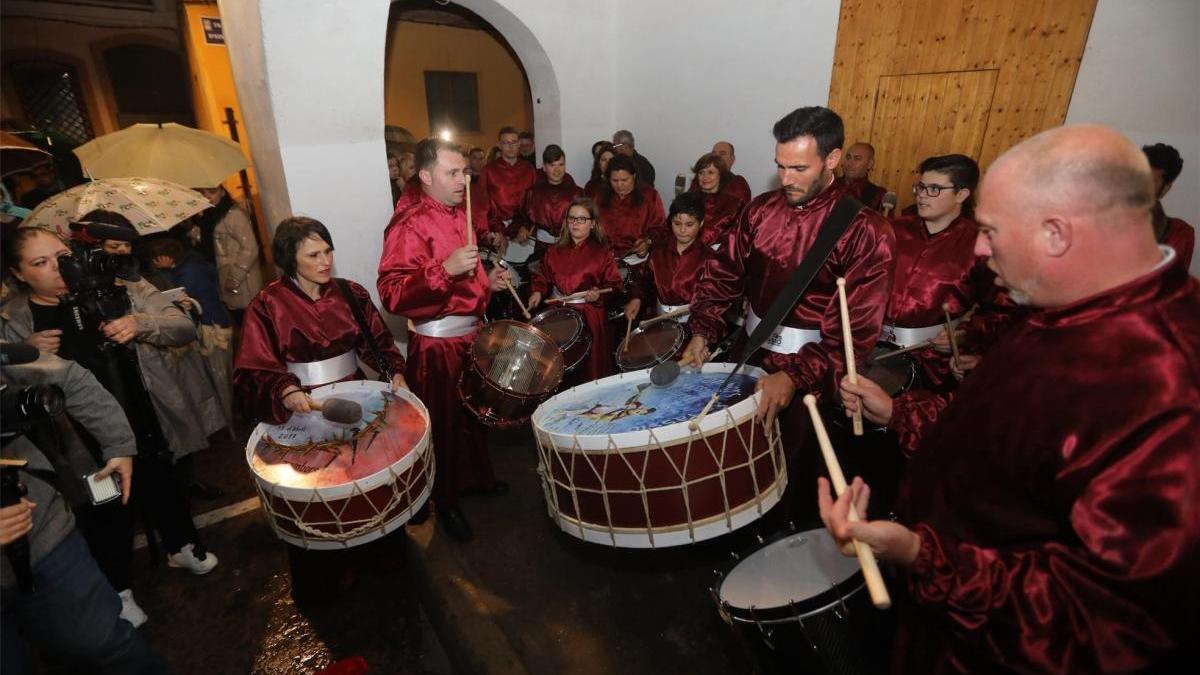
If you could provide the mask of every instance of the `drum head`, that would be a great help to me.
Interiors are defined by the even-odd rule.
[[[586,329],[586,323],[581,313],[570,307],[555,307],[541,312],[531,320],[530,324],[550,336],[560,348],[565,348],[575,343]]]
[[[493,321],[483,328],[473,344],[472,354],[477,370],[499,388],[525,395],[537,395],[549,393],[560,385],[564,372],[562,354],[552,337],[535,327],[512,321]]]
[[[663,320],[643,328],[639,327],[631,334],[627,345],[623,342],[618,348],[616,355],[617,364],[620,369],[626,371],[648,368],[673,357],[683,344],[686,332],[683,326],[675,321]]]
[[[724,609],[739,618],[748,619],[752,612],[759,619],[793,619],[822,611],[843,596],[847,596],[863,585],[856,558],[843,556],[836,548],[832,536],[823,528],[784,536],[762,547],[743,559],[721,581],[717,593]]]
[[[877,383],[883,390],[893,397],[908,390],[914,383],[917,373],[917,363],[908,353],[889,357],[879,362],[872,360],[875,356],[900,349],[894,344],[879,342],[871,353],[870,358],[858,368],[858,373]]]

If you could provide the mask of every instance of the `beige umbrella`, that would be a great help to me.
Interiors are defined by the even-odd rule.
[[[101,136],[75,149],[85,171],[93,178],[118,178],[132,176],[152,177],[190,187],[216,187],[231,175],[247,167],[248,163],[238,144],[215,134],[173,123],[159,124],[137,124],[122,130]]]
[[[141,234],[164,232],[189,217],[211,207],[210,202],[197,192],[179,185],[152,178],[119,178],[99,180],[77,186],[46,199],[22,222],[22,227],[40,227],[52,230],[65,237],[70,235],[69,223],[78,221],[82,216],[95,209],[104,209],[124,215]]]
[[[10,174],[26,171],[39,164],[51,161],[51,154],[14,134],[7,132],[0,132],[0,175],[6,176]]]

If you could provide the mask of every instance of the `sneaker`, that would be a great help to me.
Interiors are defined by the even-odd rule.
[[[187,544],[181,548],[179,552],[168,555],[168,566],[174,568],[184,568],[195,575],[203,575],[212,571],[218,564],[218,558],[212,552],[203,552],[199,558],[193,552],[194,544]]]
[[[120,618],[125,620],[131,624],[135,629],[146,623],[148,617],[133,598],[131,589],[126,589],[119,592],[119,596],[121,600],[121,607]]]

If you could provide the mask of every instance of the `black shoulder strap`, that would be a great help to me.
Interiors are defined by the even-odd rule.
[[[762,320],[749,337],[738,362],[743,364],[766,340],[783,321],[831,254],[838,241],[856,216],[864,207],[862,203],[847,195],[841,198],[823,222],[814,243],[772,303]]]
[[[386,381],[391,381],[393,374],[387,362],[383,357],[379,347],[369,328],[361,307],[345,280],[340,278],[334,278],[333,281],[349,305],[360,330],[375,361],[377,368]]]

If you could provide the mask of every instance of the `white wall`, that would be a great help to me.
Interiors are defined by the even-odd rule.
[[[1176,146],[1184,160],[1183,172],[1163,202],[1166,213],[1200,226],[1200,76],[1200,43],[1195,36],[1200,24],[1200,3],[1195,0],[1099,0],[1067,116],[1067,123],[1092,122],[1106,124],[1120,130],[1140,145],[1163,142]],[[1200,256],[1195,256],[1191,268],[1193,274],[1200,274]]]

